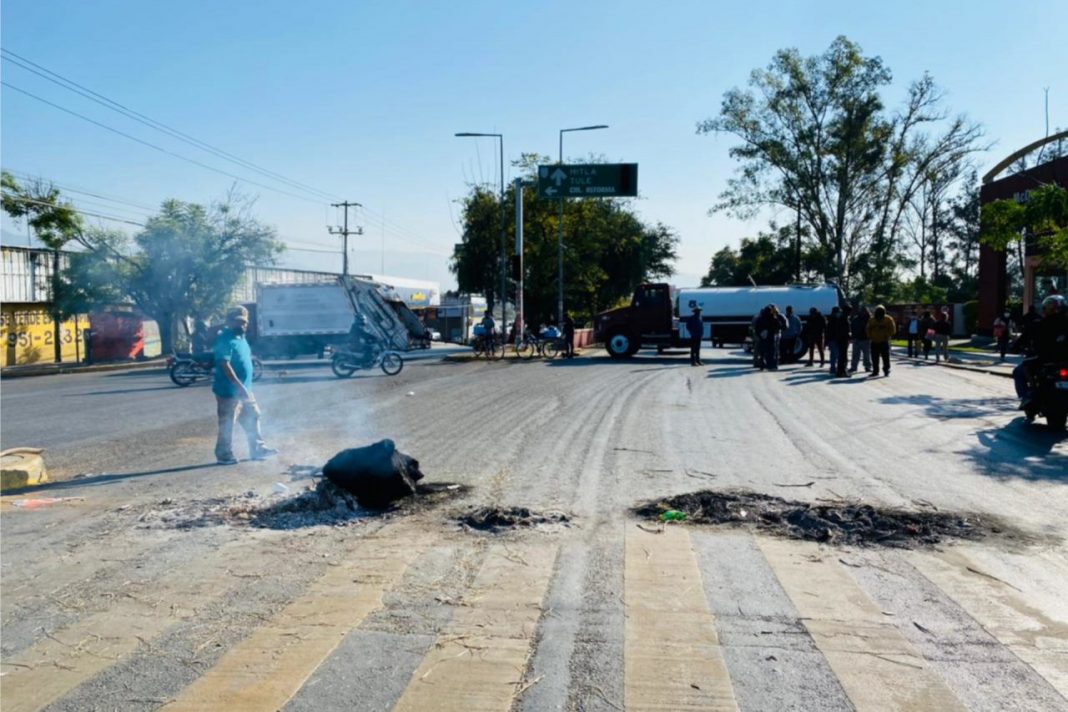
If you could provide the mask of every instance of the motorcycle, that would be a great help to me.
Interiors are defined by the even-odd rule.
[[[196,382],[213,378],[214,366],[214,355],[211,351],[193,354],[187,353],[180,353],[170,356],[167,361],[169,377],[178,387],[186,387]],[[252,376],[252,381],[259,381],[263,374],[263,365],[258,357],[252,356],[253,371]]]
[[[1025,417],[1030,424],[1038,415],[1044,416],[1048,427],[1054,430],[1064,430],[1068,416],[1068,363],[1046,363],[1030,372],[1029,387],[1032,396],[1031,401],[1025,408]]]
[[[403,367],[403,358],[399,352],[385,349],[377,344],[373,344],[368,358],[361,352],[356,352],[346,349],[335,349],[331,361],[331,367],[335,375],[339,378],[351,377],[356,370],[371,369],[377,366],[387,375],[393,376],[399,373]]]

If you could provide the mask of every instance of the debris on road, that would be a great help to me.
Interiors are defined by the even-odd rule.
[[[382,510],[398,499],[415,495],[417,491],[416,483],[424,477],[417,460],[396,450],[395,442],[385,439],[368,446],[343,450],[330,459],[323,468],[323,475],[334,484],[352,494],[365,507]]]
[[[935,545],[947,538],[975,540],[997,535],[1012,535],[1010,529],[990,516],[968,513],[917,511],[875,507],[854,502],[821,500],[820,504],[792,501],[773,496],[742,490],[715,491],[705,490],[641,504],[632,511],[643,518],[658,519],[676,510],[685,513],[689,521],[699,524],[714,524],[751,527],[761,532],[790,538],[844,545],[911,547]]]
[[[27,509],[36,509],[67,501],[83,500],[85,497],[53,497],[49,498],[41,498],[21,499],[11,502],[16,507]]]
[[[498,532],[502,530],[520,527],[531,527],[549,525],[568,526],[572,518],[563,512],[553,511],[542,513],[536,512],[524,507],[501,508],[497,507],[477,507],[468,510],[455,517],[463,526],[474,530]]]
[[[685,521],[687,517],[686,513],[678,510],[671,509],[661,513],[659,517],[660,521],[666,522],[671,521]]]

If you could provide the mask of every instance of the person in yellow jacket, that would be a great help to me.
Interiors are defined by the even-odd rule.
[[[881,358],[885,377],[890,375],[890,342],[896,333],[896,324],[892,317],[886,314],[885,306],[879,305],[874,311],[873,317],[869,320],[866,326],[866,335],[871,344],[872,362],[873,367],[872,376],[879,376],[879,366]]]

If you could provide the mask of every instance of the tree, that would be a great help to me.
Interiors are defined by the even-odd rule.
[[[629,207],[629,201],[609,199],[566,200],[564,207],[564,247],[565,303],[580,322],[630,296],[639,283],[671,274],[678,238],[671,228],[662,224],[646,225]],[[499,299],[500,197],[488,186],[474,186],[462,200],[462,240],[449,263],[461,292],[484,294],[491,305]],[[523,188],[524,238],[525,304],[528,323],[555,322],[558,281],[559,202],[539,199],[533,186]],[[525,154],[516,164],[533,182],[538,164],[549,161],[535,154]],[[514,256],[514,221],[509,221],[506,240],[508,260]],[[515,214],[515,193],[513,189],[505,195],[504,212],[510,216]]]
[[[1027,193],[1023,203],[1012,199],[997,200],[982,206],[980,241],[1002,251],[1015,243],[1018,247],[1026,239],[1035,239],[1039,247],[1041,265],[1059,268],[1068,268],[1068,190],[1055,184],[1045,184]]]
[[[84,233],[81,215],[68,203],[61,201],[59,190],[49,183],[36,181],[24,186],[19,184],[10,173],[4,170],[0,176],[2,188],[2,209],[15,220],[25,219],[39,241],[52,251],[52,266],[50,284],[51,315],[53,323],[54,359],[56,363],[62,362],[61,343],[61,321],[71,313],[64,313],[60,306],[64,302],[63,285],[60,274],[60,251],[69,243],[82,237]]]
[[[87,233],[83,242],[88,251],[73,258],[64,279],[69,283],[72,305],[82,309],[128,301],[159,324],[163,351],[173,351],[179,325],[187,316],[199,319],[219,315],[224,311],[248,264],[271,264],[282,249],[273,229],[256,220],[251,213],[253,201],[231,191],[224,200],[208,206],[174,200],[164,201],[161,208],[131,240],[119,232],[93,231]]]
[[[857,44],[839,36],[821,57],[803,57],[794,49],[778,51],[767,68],[752,71],[748,90],[732,89],[725,94],[718,117],[698,123],[698,133],[726,132],[742,140],[729,151],[741,164],[712,211],[726,211],[741,217],[751,217],[767,207],[785,207],[800,214],[808,239],[824,258],[820,273],[849,289],[854,281],[863,282],[877,293],[886,293],[899,262],[896,231],[911,199],[930,177],[948,170],[977,149],[982,130],[962,117],[951,119],[939,108],[943,95],[928,75],[913,83],[900,110],[887,111],[880,93],[891,82],[891,73],[879,57],[865,57]],[[940,133],[931,133],[934,125],[943,125]]]
[[[737,251],[726,246],[713,256],[708,273],[702,278],[701,286],[746,286],[754,283],[758,285],[783,285],[795,280],[796,260],[796,236],[794,227],[780,227],[771,232],[762,232],[755,238],[743,238]],[[824,256],[810,251],[802,254],[802,266],[803,276],[812,275],[814,265],[817,270]]]

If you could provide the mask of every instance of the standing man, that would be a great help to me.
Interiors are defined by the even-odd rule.
[[[907,323],[906,335],[907,343],[907,354],[909,358],[919,357],[921,349],[921,323],[918,311],[914,308],[912,311]]]
[[[820,359],[820,367],[825,367],[825,357],[824,344],[827,327],[827,320],[816,307],[811,307],[807,321],[803,328],[803,333],[808,349],[808,366],[813,366],[815,352],[818,347]]]
[[[248,324],[248,312],[242,305],[229,310],[227,317],[227,326],[219,332],[214,345],[214,377],[212,389],[217,401],[218,433],[215,454],[219,465],[235,465],[238,461],[232,451],[232,436],[235,419],[240,423],[247,437],[250,460],[263,460],[278,454],[277,450],[265,446],[260,431],[260,411],[252,393],[252,369],[251,351],[245,336]]]
[[[793,361],[796,348],[797,342],[801,334],[802,324],[798,316],[795,314],[792,306],[788,305],[785,311],[785,319],[786,325],[782,335],[782,341],[781,345],[783,361],[788,363]]]
[[[694,305],[690,316],[685,319],[685,323],[690,340],[690,358],[691,366],[702,366],[703,364],[700,359],[700,355],[701,343],[703,335],[703,322],[701,316],[701,307]]]
[[[575,325],[574,321],[570,313],[565,312],[563,322],[564,356],[568,358],[574,357],[575,353],[574,351]]]
[[[867,335],[866,328],[871,315],[867,307],[862,307],[850,322],[851,334],[853,342],[853,349],[850,373],[856,372],[862,357],[865,370],[872,373],[870,342]]]
[[[848,376],[847,367],[848,350],[850,335],[849,310],[848,305],[840,310],[837,306],[832,309],[831,316],[828,326],[828,339],[830,346],[830,358],[831,374],[838,377],[844,377]]]
[[[896,325],[892,317],[886,314],[885,307],[879,305],[874,311],[874,315],[866,324],[866,334],[870,344],[873,368],[872,375],[878,377],[881,358],[883,369],[883,373],[888,377],[890,373],[890,342],[896,332]]]
[[[948,310],[944,307],[938,314],[937,319],[934,325],[934,343],[937,364],[942,357],[948,364],[949,359],[948,346],[952,330],[952,326],[948,317]]]

